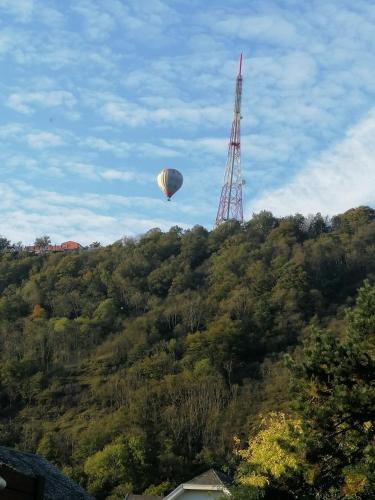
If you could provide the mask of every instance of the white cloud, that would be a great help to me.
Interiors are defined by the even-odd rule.
[[[116,102],[111,101],[104,104],[102,108],[102,114],[105,118],[118,123],[124,123],[130,126],[136,126],[144,124],[146,122],[147,118],[145,111],[140,109],[132,103]]]
[[[91,136],[81,142],[83,144],[90,148],[100,152],[110,152],[115,155],[120,157],[127,156],[131,149],[131,145],[125,142],[121,141],[109,141],[105,139]]]
[[[215,156],[224,156],[228,146],[228,139],[225,137],[220,138],[208,137],[202,137],[204,138],[192,139],[178,139],[168,138],[162,139],[163,143],[183,152],[187,155],[192,156],[198,156],[203,153],[207,153],[211,154]]]
[[[275,84],[283,89],[284,87],[289,88],[297,88],[306,85],[312,85],[315,81],[317,70],[317,64],[314,57],[306,51],[298,50],[293,50],[285,53],[275,58],[275,56],[261,55],[250,58],[246,61],[248,73],[266,88],[274,86]]]
[[[173,123],[181,125],[215,125],[225,118],[226,113],[220,105],[214,106],[196,102],[190,103],[174,98],[176,99],[165,100],[165,106],[155,106],[154,99],[149,99],[145,105],[136,104],[125,101],[121,99],[107,102],[102,106],[101,111],[105,119],[132,127],[143,126],[147,124],[156,124],[161,125]]]
[[[297,32],[295,26],[281,16],[269,15],[227,15],[221,13],[219,22],[210,23],[214,29],[224,34],[233,36],[248,40],[286,44],[295,43],[297,39]]]
[[[64,17],[62,13],[56,9],[45,5],[38,5],[37,12],[40,17],[41,21],[50,27],[54,27],[61,26],[64,21]]]
[[[249,204],[247,212],[258,212],[265,209],[270,210],[277,215],[284,215],[298,212],[305,214],[320,212],[332,215],[360,205],[375,205],[375,107],[365,119],[350,129],[342,141],[321,155],[319,159],[309,162],[303,170],[282,187],[264,193]]]
[[[35,159],[28,157],[25,155],[16,154],[11,156],[11,157],[6,159],[4,163],[11,168],[17,169],[17,170],[25,168],[30,170],[32,171],[37,169],[37,162]]]
[[[98,8],[96,4],[89,0],[76,0],[74,3],[73,10],[80,14],[84,20],[86,33],[88,37],[97,40],[106,38],[115,27],[115,19],[102,8]]]
[[[0,127],[0,138],[4,139],[16,137],[22,132],[24,128],[22,124],[16,123],[9,123]]]
[[[121,170],[110,168],[104,169],[95,165],[79,162],[66,162],[64,165],[71,171],[83,178],[94,181],[99,181],[102,179],[109,181],[116,181],[133,182],[142,183],[150,181],[150,177],[141,172],[137,172],[128,170]]]
[[[97,173],[96,168],[95,166],[88,164],[80,162],[69,162],[65,164],[71,171],[86,179],[93,180],[98,180],[100,179]]]
[[[224,120],[228,121],[227,101],[224,106],[222,101],[212,103],[211,98],[207,101],[198,99],[188,100],[169,95],[159,95],[153,88],[153,94],[142,94],[139,99],[130,100],[124,99],[121,95],[103,91],[82,91],[82,99],[85,105],[97,112],[109,122],[130,127],[141,127],[153,125],[167,126],[172,123],[181,126],[191,127],[196,125],[213,127]]]
[[[71,110],[65,110],[64,112],[63,110],[62,116],[71,122],[77,122],[81,120],[82,116],[79,112]]]
[[[16,30],[7,28],[9,29],[3,29],[0,33],[0,56],[3,56],[8,53],[13,51],[19,42],[20,43],[21,36]]]
[[[242,135],[241,142],[241,150],[244,158],[250,161],[265,162],[271,161],[275,163],[279,163],[288,159],[292,152],[300,145],[301,137],[296,137],[290,130],[286,130],[280,137],[269,134],[250,134]],[[198,158],[203,154],[209,155],[216,160],[221,158],[223,163],[225,162],[226,154],[228,147],[228,135],[221,137],[205,137],[194,139],[183,139],[163,138],[162,142],[178,151],[184,155]]]
[[[138,0],[131,0],[126,3],[118,0],[106,0],[105,4],[105,8],[113,17],[121,30],[126,32],[129,40],[136,42],[138,46],[151,43],[155,46],[160,46],[168,42],[168,37],[166,34],[167,29],[172,25],[176,25],[180,19],[178,13],[174,10],[165,2],[158,0],[147,0],[147,2],[141,2]]]
[[[119,180],[127,182],[128,181],[133,181],[137,179],[135,172],[127,171],[121,171],[113,169],[108,169],[101,173],[101,177],[105,179],[110,181],[115,180]]]
[[[48,132],[37,132],[35,133],[31,133],[26,135],[26,140],[29,146],[34,149],[45,149],[51,147],[61,146],[64,142],[60,135]]]
[[[165,146],[162,146],[149,143],[139,142],[129,143],[122,141],[108,140],[101,138],[91,136],[81,142],[81,144],[99,152],[109,152],[118,157],[128,157],[131,153],[135,153],[141,156],[150,157],[157,157],[170,158],[179,156],[179,152]]]
[[[134,151],[136,151],[142,156],[153,158],[157,157],[158,158],[174,158],[181,155],[178,151],[169,147],[165,147],[154,144],[148,143],[140,143],[135,145],[134,146]],[[168,146],[172,146],[169,143]]]
[[[105,244],[114,242],[124,235],[136,235],[144,232],[151,228],[156,227],[166,230],[173,225],[187,226],[182,222],[175,219],[167,219],[155,213],[166,205],[159,199],[136,197],[125,197],[112,195],[102,196],[83,192],[82,196],[64,195],[52,191],[38,190],[18,181],[11,186],[4,184],[0,184],[1,212],[3,220],[2,233],[13,241],[21,240],[27,244],[32,243],[37,235],[48,234],[56,244],[71,238],[85,245],[98,240]],[[122,208],[113,215],[102,211],[115,204]],[[151,217],[142,215],[141,210],[146,206],[156,214]],[[133,207],[137,208],[137,216],[132,211]]]
[[[110,181],[121,181],[141,184],[150,183],[150,182],[154,183],[156,181],[153,175],[147,174],[140,170],[137,171],[133,170],[124,170],[110,169],[106,169],[98,174],[104,179]]]
[[[0,183],[0,191],[1,205],[1,209],[2,211],[7,210],[11,210],[12,208],[17,206],[18,198],[19,198],[16,192],[8,185],[4,183]]]
[[[29,21],[33,13],[34,7],[35,9],[35,4],[34,0],[0,0],[0,9],[2,9],[10,14],[15,16],[19,20],[23,22]]]
[[[65,176],[63,171],[61,168],[54,166],[49,166],[48,168],[44,170],[44,173],[51,177],[58,178],[62,178]]]
[[[8,97],[7,105],[11,108],[25,114],[30,114],[34,112],[34,109],[28,104],[35,104],[44,107],[49,108],[61,106],[65,106],[71,108],[77,103],[73,93],[62,90],[55,90],[52,91],[17,92],[13,93]]]

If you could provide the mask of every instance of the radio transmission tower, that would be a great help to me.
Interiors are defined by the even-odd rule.
[[[243,223],[242,188],[243,182],[241,176],[240,132],[241,108],[242,82],[242,52],[240,57],[238,74],[236,80],[235,98],[234,111],[229,145],[224,177],[224,182],[222,188],[216,219],[216,227],[225,221],[233,219]]]

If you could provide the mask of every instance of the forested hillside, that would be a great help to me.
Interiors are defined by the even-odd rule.
[[[300,470],[291,481],[276,485],[281,474],[274,474],[275,484],[263,474],[257,476],[249,464],[255,452],[247,449],[248,438],[255,435],[261,449],[265,428],[295,441],[306,422],[308,433],[324,444],[319,425],[333,417],[319,383],[322,374],[326,394],[333,380],[344,381],[344,373],[329,372],[345,358],[345,373],[359,366],[351,384],[362,379],[361,395],[372,379],[374,349],[363,340],[375,324],[375,309],[369,320],[364,318],[375,302],[372,285],[375,281],[375,211],[364,206],[328,220],[319,215],[306,218],[299,215],[279,219],[264,211],[242,226],[231,221],[210,232],[199,225],[186,232],[175,226],[165,233],[155,229],[136,239],[126,238],[110,246],[70,253],[39,256],[3,250],[0,255],[0,391],[1,405],[0,438],[3,445],[35,451],[55,463],[99,498],[123,498],[125,491],[160,493],[212,466],[249,478],[241,482],[253,490],[238,490],[238,497],[260,498],[267,486],[288,492],[305,490],[298,498],[309,498],[303,480],[312,485],[324,468]],[[341,466],[342,484],[313,485],[310,498],[340,498],[349,491],[347,498],[371,498],[374,450],[371,408],[373,393],[367,395],[369,400],[351,400],[350,407],[366,405],[364,442],[360,443],[362,456],[343,448],[332,476],[336,483],[341,463],[356,465],[352,490]],[[370,281],[351,317],[344,311],[355,306],[357,292],[366,278]],[[314,464],[314,458],[294,444],[293,453],[302,453],[308,464]],[[343,396],[333,404],[348,411]],[[331,488],[331,496],[315,496],[325,488]],[[356,446],[358,436],[344,446]],[[362,327],[361,340],[355,336]],[[303,443],[311,452],[312,443]],[[293,460],[287,466],[295,471]]]

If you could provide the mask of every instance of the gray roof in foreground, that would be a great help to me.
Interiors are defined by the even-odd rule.
[[[185,484],[215,486],[226,486],[231,483],[230,478],[224,474],[223,474],[214,470],[215,469],[211,469],[207,471],[189,481],[182,483]]]
[[[25,475],[33,477],[42,476],[45,481],[45,485],[44,496],[45,500],[92,500],[92,498],[78,485],[69,478],[65,476],[53,465],[43,458],[34,454],[0,446],[0,463]]]
[[[131,494],[131,493],[125,496],[125,500],[161,500],[164,498],[160,496],[146,495],[141,495]]]

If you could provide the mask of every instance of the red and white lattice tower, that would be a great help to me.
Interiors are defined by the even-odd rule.
[[[238,75],[236,79],[235,102],[231,133],[225,170],[224,181],[221,192],[220,200],[216,218],[216,227],[227,220],[236,220],[242,223],[243,219],[242,192],[241,161],[240,138],[241,103],[242,87],[242,52],[240,56]]]

